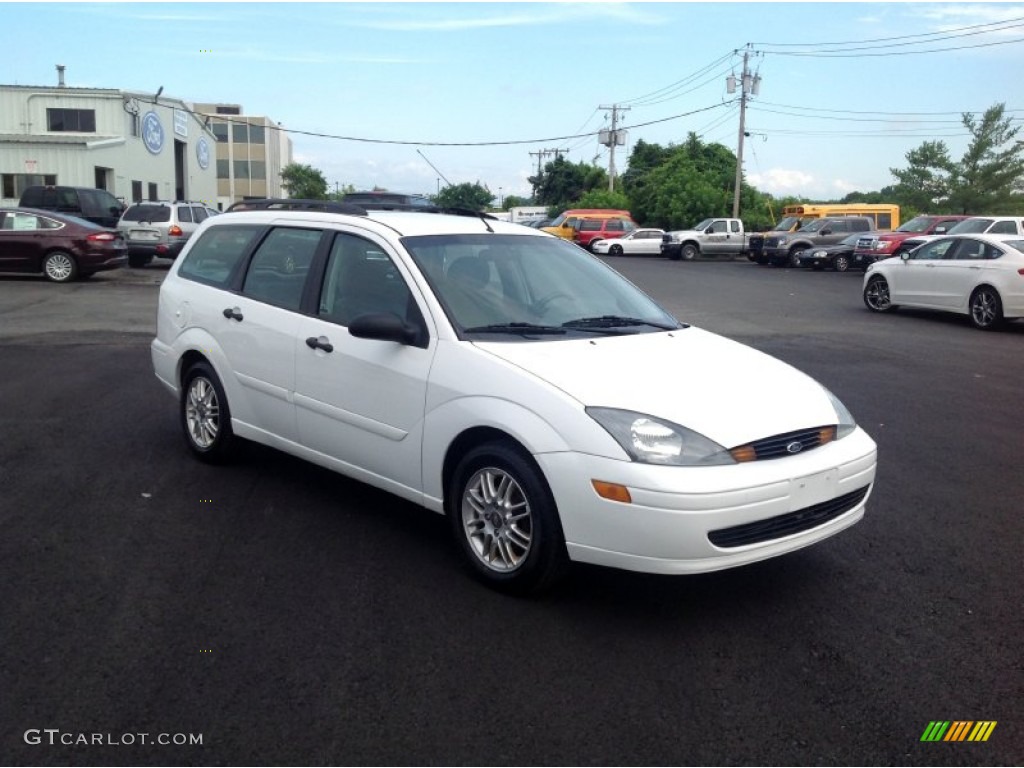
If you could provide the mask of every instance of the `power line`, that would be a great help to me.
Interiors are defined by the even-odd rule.
[[[777,43],[773,42],[751,43],[750,45],[773,48],[796,47],[818,47],[858,46],[865,43],[884,43],[895,44],[920,38],[930,37],[936,39],[919,41],[919,43],[937,42],[941,40],[999,31],[1024,25],[1024,16],[1012,19],[967,26],[939,32],[925,33],[852,41],[805,43]]]
[[[668,92],[688,84],[692,80],[702,76],[707,71],[717,66],[722,62],[736,55],[736,51],[731,51],[722,56],[701,68],[688,76],[666,86],[644,95],[630,99],[620,100],[614,103],[635,106],[646,106],[646,102],[650,99],[661,98]]]
[[[936,112],[891,112],[835,109],[829,109],[782,104],[760,101],[759,104],[790,109],[809,111],[828,112],[847,114],[873,114],[891,117],[926,116],[961,115],[965,112],[972,113],[982,113],[986,110],[967,110]],[[1024,112],[1024,109],[1004,109],[1008,113]]]
[[[896,51],[881,53],[867,53],[863,52],[851,53],[845,53],[828,51],[808,52],[764,51],[765,55],[817,58],[850,58],[873,57],[905,56],[984,48],[1024,42],[1024,38],[1017,38],[1009,40],[980,43],[973,45],[958,46],[909,51]]]

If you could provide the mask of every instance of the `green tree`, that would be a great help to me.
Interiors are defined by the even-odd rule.
[[[568,206],[574,208],[601,208],[629,210],[630,200],[624,192],[618,191],[610,191],[605,187],[590,190],[584,193],[580,199]]]
[[[1005,116],[1005,105],[1001,103],[987,109],[979,120],[969,113],[962,114],[962,122],[973,138],[960,161],[951,160],[945,141],[928,141],[907,153],[908,168],[890,169],[897,181],[895,188],[900,205],[922,211],[945,210],[965,214],[1014,212],[1021,206],[1024,189],[1024,142],[1015,139],[1020,129],[1012,126],[1012,118]]]
[[[509,195],[504,198],[503,205],[503,210],[510,210],[511,208],[529,206],[533,204],[531,199],[513,195]]]
[[[327,182],[322,172],[309,165],[292,163],[284,167],[281,172],[282,185],[287,191],[291,198],[302,199],[327,199]]]
[[[604,169],[584,163],[572,163],[559,155],[555,160],[547,163],[539,176],[529,177],[529,182],[535,187],[537,204],[548,206],[550,210],[560,211],[570,207],[576,207],[575,203],[588,191],[602,188],[607,189],[608,183],[607,173]]]
[[[460,208],[477,211],[483,211],[495,202],[495,197],[486,186],[481,185],[478,180],[476,183],[465,183],[446,186],[435,196],[435,201],[438,206],[448,208]]]

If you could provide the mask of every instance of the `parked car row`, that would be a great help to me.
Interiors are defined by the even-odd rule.
[[[55,282],[66,282],[122,266],[143,267],[155,257],[176,258],[187,241],[203,221],[220,212],[199,202],[139,202],[126,207],[106,190],[81,187],[57,186],[33,186],[24,190],[18,207],[0,209],[0,272],[42,274]]]

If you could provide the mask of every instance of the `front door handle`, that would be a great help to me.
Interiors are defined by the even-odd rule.
[[[308,337],[305,342],[310,349],[319,349],[325,352],[329,353],[333,351],[333,345],[330,343],[328,338],[324,336],[318,337]]]
[[[223,310],[223,314],[226,318],[235,320],[241,322],[243,319],[243,315],[238,307],[231,308],[227,308]]]

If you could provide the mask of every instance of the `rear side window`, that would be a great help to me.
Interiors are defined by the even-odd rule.
[[[625,228],[622,220],[607,220],[606,231],[623,231]]]
[[[197,240],[188,252],[179,270],[180,276],[203,283],[220,287],[226,287],[237,266],[263,231],[264,227],[260,225],[228,225],[209,229]]]
[[[600,231],[602,226],[602,221],[589,219],[585,219],[579,222],[579,231]]]
[[[263,240],[249,265],[242,291],[246,296],[291,310],[299,311],[306,278],[321,237],[321,230],[283,228],[276,228]]]
[[[122,217],[126,221],[158,223],[170,221],[170,210],[169,206],[163,205],[158,205],[143,204],[129,207]]]
[[[187,222],[191,223],[193,221],[191,208],[182,206],[178,208],[178,220],[182,222]]]
[[[193,207],[191,210],[193,214],[194,220],[195,222],[199,223],[203,221],[207,218],[207,209],[200,207]]]

